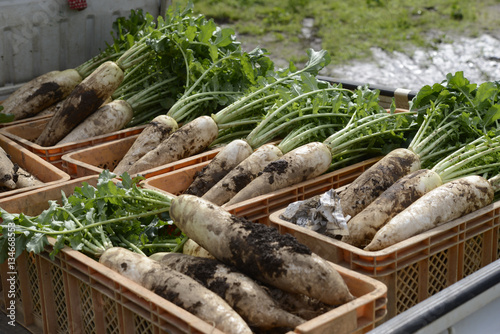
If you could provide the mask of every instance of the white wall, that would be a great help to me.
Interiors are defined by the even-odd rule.
[[[144,12],[148,12],[155,16],[159,15],[161,4],[165,5],[165,1],[155,0],[87,0],[87,8],[80,11],[70,9],[67,0],[0,0],[0,101],[21,84],[35,77],[51,70],[62,70],[75,67],[97,54],[106,46],[105,42],[111,42],[112,23],[117,17],[128,16],[130,10],[142,8]]]

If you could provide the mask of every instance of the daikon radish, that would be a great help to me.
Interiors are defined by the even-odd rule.
[[[228,173],[201,197],[212,202],[217,205],[223,205],[233,197],[237,193],[257,177],[260,172],[271,162],[277,160],[283,155],[280,149],[276,146],[272,144],[266,144],[256,149],[250,156],[245,159]]]
[[[36,140],[36,144],[43,146],[52,146],[61,140],[73,129],[91,114],[97,110],[122,82],[124,75],[122,70],[113,62],[109,61],[102,64],[79,84],[75,87],[65,100],[64,104],[60,110],[52,116],[40,135]]]
[[[17,165],[17,169],[15,177],[16,189],[24,188],[29,187],[41,186],[45,183],[43,182],[35,176],[22,168],[18,166]]]
[[[320,175],[324,173],[329,168],[331,161],[331,153],[328,147],[322,143],[318,142],[314,142],[301,146],[285,154],[280,158],[268,164],[264,169],[261,174],[252,181],[223,206],[227,206],[277,190],[281,189],[287,186],[299,183]]]
[[[385,192],[373,203],[377,202],[378,212],[374,205],[367,213],[363,211],[353,218],[348,224],[350,237],[344,241],[364,247],[381,227],[416,200],[427,192],[451,181],[474,175],[481,175],[485,177],[497,175],[500,171],[500,167],[497,161],[500,153],[500,136],[493,136],[483,135],[472,141],[467,145],[461,147],[435,163],[431,170],[423,170],[412,173],[416,178],[406,177],[401,178],[394,189],[390,188]],[[362,237],[366,240],[361,244]],[[496,187],[496,183],[491,187]],[[495,179],[489,179],[490,182]]]
[[[228,334],[253,333],[243,319],[219,296],[203,286],[195,280],[174,270],[169,269],[158,262],[141,255],[120,247],[114,247],[106,250],[101,256],[99,262],[117,272],[166,299],[178,306],[188,311],[201,319],[213,324],[218,329]]]
[[[415,201],[411,205],[394,217],[377,232],[370,243],[364,249],[368,251],[375,251],[380,250],[423,232],[479,209],[491,203],[493,199],[494,193],[493,187],[487,180],[480,176],[472,175],[448,182],[430,191]]]
[[[343,236],[342,241],[357,247],[365,247],[371,241],[378,230],[392,218],[426,193],[442,184],[441,176],[431,170],[425,169],[421,169],[402,177],[386,190],[363,210],[348,221],[348,225],[349,235]]]
[[[343,279],[331,264],[317,255],[290,235],[283,235],[273,228],[237,217],[208,201],[196,196],[183,194],[176,197],[171,202],[170,215],[174,222],[187,236],[196,242],[221,262],[235,267],[240,271],[255,279],[283,290],[295,293],[301,293],[331,305],[343,304],[354,299]]]
[[[250,326],[265,330],[278,327],[294,328],[304,322],[304,320],[281,309],[264,288],[249,277],[232,267],[228,266],[217,260],[213,259],[203,258],[177,253],[157,253],[150,256],[151,259],[155,260],[168,267],[184,274],[198,281],[204,286],[217,294],[227,302]]]
[[[411,151],[403,148],[399,148],[392,151],[364,172],[343,191],[339,194],[344,215],[353,217],[360,212],[378,197],[382,193],[399,179],[409,173],[420,169],[419,157]]]
[[[129,174],[134,174],[185,158],[201,152],[207,148],[218,135],[218,130],[217,126],[210,116],[201,116],[182,126],[159,144],[155,149],[147,153],[133,164],[128,171]]]
[[[90,115],[72,130],[60,141],[55,145],[60,145],[83,140],[117,131],[123,129],[128,122],[132,119],[133,111],[129,104],[123,100],[115,100],[102,106]]]
[[[51,71],[35,78],[23,85],[7,97],[3,104],[4,109],[2,113],[14,115],[14,120],[18,120],[35,116],[43,110],[60,101],[70,94],[73,89],[83,80],[80,74],[74,68],[62,71]]]
[[[242,161],[252,154],[253,150],[247,142],[240,139],[230,141],[200,172],[196,174],[194,179],[190,186],[183,192],[186,194],[190,194],[199,196],[203,195]]]
[[[140,158],[157,147],[165,139],[178,129],[178,124],[174,119],[166,115],[159,115],[150,122],[139,135],[132,145],[113,171],[115,174],[120,175],[128,171],[129,167],[133,165]]]

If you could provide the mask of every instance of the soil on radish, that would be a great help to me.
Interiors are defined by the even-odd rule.
[[[70,102],[66,107],[67,108],[64,112],[64,116],[67,120],[63,121],[67,124],[80,124],[82,116],[80,110],[96,110],[104,103],[105,99],[99,97],[94,90],[91,90],[77,86],[72,94],[76,94],[76,96],[81,96],[81,101],[77,111],[77,106]]]
[[[278,160],[270,163],[263,169],[262,173],[271,173],[269,176],[269,184],[273,184],[274,182],[274,173],[279,174],[285,173],[287,169],[289,164],[287,161],[283,160]]]
[[[421,196],[418,191],[414,188],[410,188],[405,191],[401,191],[389,194],[392,195],[387,199],[393,203],[395,203],[394,206],[383,206],[376,208],[388,216],[395,211],[399,212],[409,206]],[[419,170],[414,173],[415,177],[421,174],[425,173],[425,170]],[[389,196],[386,192],[384,196]]]
[[[108,169],[113,170],[118,164],[121,160],[122,159],[114,159],[110,164],[106,163],[99,164],[96,166],[102,169]]]
[[[284,261],[276,254],[285,249],[291,253],[307,254],[308,255],[312,254],[311,250],[306,246],[300,243],[291,234],[280,234],[277,229],[261,224],[252,222],[240,217],[231,216],[232,221],[240,225],[241,229],[248,231],[248,235],[244,238],[249,247],[241,245],[241,238],[233,238],[229,243],[233,259],[237,268],[245,268],[245,273],[252,277],[260,277],[264,271],[271,277],[278,277],[285,273],[286,269],[283,265]],[[252,253],[248,253],[248,249],[252,249]],[[241,260],[246,258],[246,261]]]
[[[197,264],[190,264],[186,266],[187,272],[192,273],[191,277],[195,277],[203,283],[211,281],[208,288],[220,296],[224,298],[224,297],[229,286],[226,279],[219,277],[215,278],[215,274],[217,270],[217,266],[219,262],[216,260],[209,259],[204,261],[203,265]],[[231,270],[232,273],[236,271]]]
[[[223,184],[223,187],[227,188],[228,190],[238,192],[242,189],[252,181],[252,176],[247,173],[242,173],[244,174],[239,174],[232,177],[232,179],[235,189],[229,189],[230,184]]]
[[[226,166],[227,164],[224,160],[220,165],[220,170],[213,171],[208,181],[205,176],[209,165],[204,167],[193,176],[193,181],[196,180],[197,184],[192,188],[186,189],[185,194],[190,194],[195,195],[200,197],[212,187],[216,182],[224,177],[227,173]]]
[[[6,181],[13,180],[15,182],[17,181],[16,176],[16,174],[15,173],[13,178],[12,175],[4,175],[0,180],[3,183],[8,182]],[[13,190],[6,187],[2,187],[2,189],[9,190],[7,191]]]
[[[160,122],[157,122],[151,121],[151,125],[154,125],[157,129],[158,131],[158,128],[163,138],[167,138],[169,134],[173,133],[173,127],[171,126],[167,127],[163,127],[159,126]]]
[[[59,100],[63,98],[63,93],[60,89],[60,85],[54,82],[46,82],[41,85],[38,89],[26,98],[26,101],[30,101],[38,96],[43,96],[52,95],[55,99]]]

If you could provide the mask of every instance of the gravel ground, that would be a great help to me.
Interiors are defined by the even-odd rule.
[[[389,54],[378,48],[372,48],[374,61],[366,62],[354,62],[348,65],[334,68],[328,68],[326,75],[337,78],[397,88],[403,88],[417,90],[425,85],[440,82],[445,79],[447,73],[454,73],[458,71],[463,71],[465,76],[470,82],[477,83],[500,80],[500,40],[500,36],[483,35],[476,38],[458,38],[452,43],[443,43],[431,50],[415,50],[412,55],[397,53]]]
[[[389,53],[377,47],[372,48],[373,58],[368,61],[354,61],[349,64],[338,66],[330,65],[319,74],[332,77],[340,81],[358,82],[384,86],[388,88],[403,88],[417,91],[425,85],[443,81],[448,73],[463,71],[465,76],[470,82],[477,83],[488,81],[500,80],[500,32],[481,35],[475,38],[445,36],[446,40],[451,42],[442,42],[434,45],[432,49],[425,50],[421,49],[408,50],[404,53],[399,52]],[[302,42],[295,45],[289,43],[283,48],[283,41],[276,40],[270,35],[258,38],[249,36],[238,36],[245,50],[249,51],[255,47],[266,48],[271,54],[270,56],[278,67],[286,67],[292,53],[303,55],[306,49],[311,48],[318,51],[321,47],[321,40],[310,33],[312,22],[303,21]],[[296,64],[299,68],[302,64]]]

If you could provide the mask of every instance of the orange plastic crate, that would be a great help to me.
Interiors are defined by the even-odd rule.
[[[66,247],[54,260],[50,259],[47,252],[34,256],[24,252],[16,261],[15,289],[16,320],[32,332],[69,333],[220,333],[209,324],[144,288],[77,251]],[[344,279],[356,299],[334,309],[295,328],[293,333],[365,333],[386,315],[387,289],[383,283],[332,263]],[[10,213],[23,212],[28,215],[36,215],[49,206],[47,200],[60,200],[62,190],[68,195],[84,182],[95,185],[97,181],[97,176],[89,176],[1,200],[0,206]],[[6,308],[11,302],[8,294],[11,287],[9,279],[11,270],[5,261],[0,267],[0,310],[7,312]]]
[[[9,126],[13,126],[29,122],[44,119],[50,119],[51,116],[52,118],[52,114],[49,115],[35,116],[32,117],[14,121],[6,123],[0,123],[0,128],[9,127]],[[0,104],[1,106],[1,102]]]
[[[499,203],[471,214],[464,218],[463,224],[458,227],[446,224],[434,230],[436,234],[425,234],[408,240],[395,246],[379,252],[367,252],[339,241],[276,219],[277,212],[284,210],[290,203],[306,199],[325,192],[332,188],[340,190],[354,180],[365,170],[375,163],[380,158],[373,158],[278,191],[241,202],[227,207],[228,211],[256,222],[274,226],[284,233],[290,233],[317,253],[332,262],[379,280],[388,286],[388,319],[402,312],[489,263],[500,258],[500,236]],[[181,194],[191,183],[196,172],[202,169],[208,162],[151,178],[145,181],[145,186],[168,192],[175,195]]]
[[[0,145],[10,157],[12,161],[44,183],[43,185],[10,190],[0,192],[0,198],[3,198],[35,189],[63,182],[70,179],[69,175],[59,169],[23,147],[7,137],[0,135]]]
[[[34,143],[34,142],[42,132],[44,128],[49,121],[49,118],[44,118],[6,127],[0,129],[0,134],[4,135],[10,139],[15,141],[38,156],[61,169],[62,169],[62,156],[67,153],[80,149],[96,145],[101,143],[128,137],[139,133],[144,129],[145,125],[130,128],[117,131],[104,135],[93,137],[88,139],[65,144],[44,147]]]
[[[275,227],[282,233],[288,233],[294,236],[302,243],[310,247],[312,251],[330,261],[383,282],[388,288],[388,313],[387,320],[399,314],[456,282],[500,258],[500,200],[486,207],[379,251],[372,252],[363,250],[340,241],[303,228],[278,218],[284,209],[273,212],[268,218],[263,218],[259,222]]]
[[[62,155],[62,170],[69,174],[73,178],[92,175],[98,175],[105,169],[112,171],[122,159],[139,135],[139,134],[90,147],[89,147]],[[178,169],[207,161],[213,159],[222,148],[208,150],[199,154],[141,172],[141,175],[147,178],[173,171]]]

